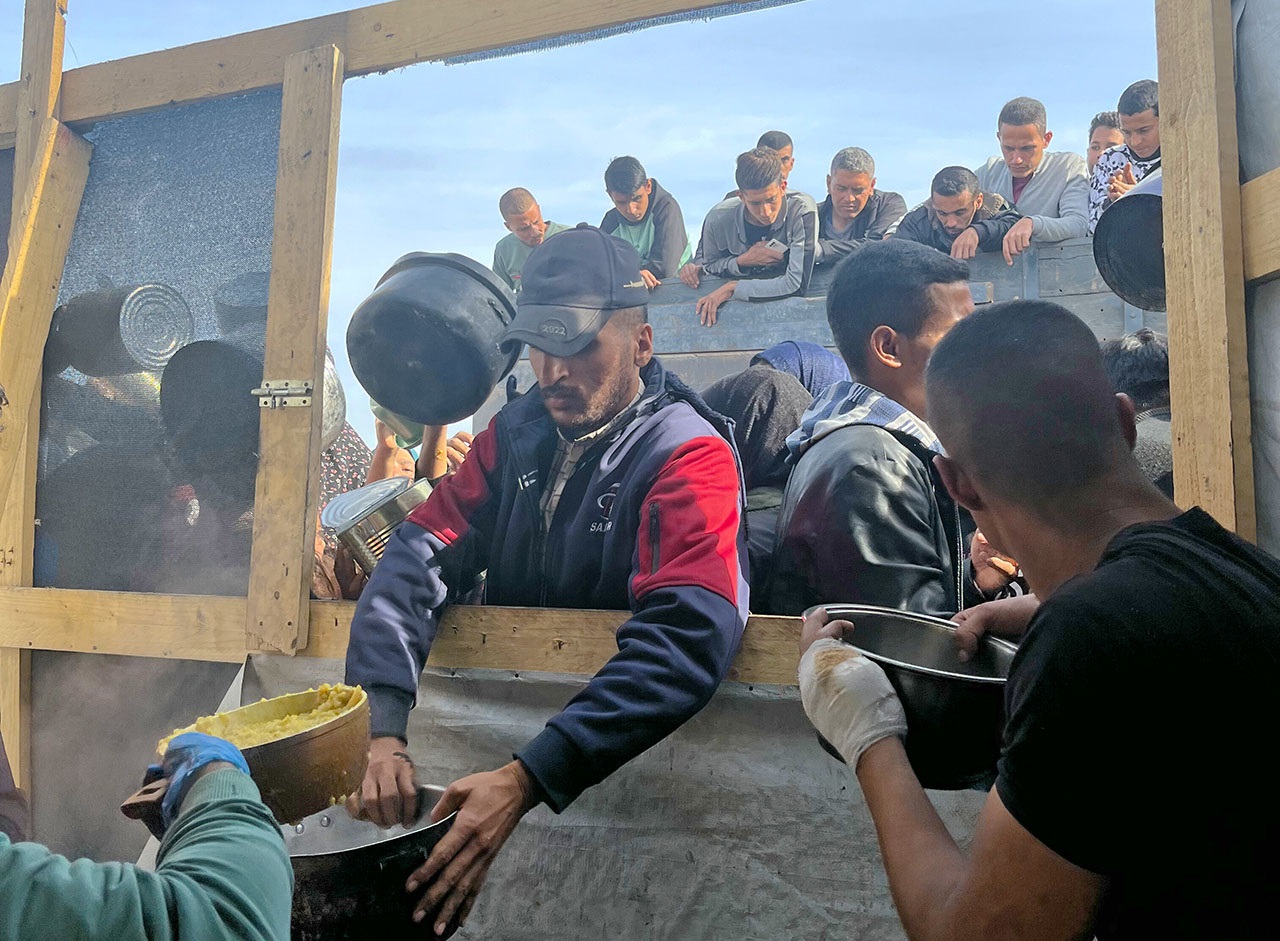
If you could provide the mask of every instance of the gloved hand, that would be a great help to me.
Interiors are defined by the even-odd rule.
[[[160,765],[148,766],[146,780],[150,782],[162,777],[170,780],[161,805],[162,824],[166,830],[175,819],[199,769],[211,763],[220,761],[229,763],[248,775],[249,768],[240,750],[226,740],[199,732],[187,732],[172,738]]]
[[[884,672],[879,666],[848,645],[831,637],[820,637],[811,644],[802,656],[799,669],[799,680],[802,702],[807,715],[819,734],[829,742],[855,771],[861,754],[873,744],[889,736],[905,738],[907,731],[906,717],[897,695]]]

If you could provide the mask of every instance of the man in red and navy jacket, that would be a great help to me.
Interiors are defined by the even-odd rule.
[[[476,438],[468,458],[395,533],[359,602],[348,647],[346,679],[367,689],[373,711],[370,763],[358,804],[380,826],[414,818],[414,769],[406,751],[407,719],[444,606],[471,590],[482,571],[487,604],[631,610],[631,617],[617,632],[618,652],[507,766],[456,781],[432,813],[434,819],[460,812],[450,832],[409,882],[411,891],[426,886],[418,911],[435,914],[438,929],[469,911],[491,860],[525,812],[542,801],[560,813],[583,791],[664,738],[705,706],[730,667],[742,636],[748,603],[741,475],[729,427],[653,356],[652,328],[646,321],[647,292],[633,246],[584,225],[538,247],[525,264],[518,313],[504,340],[528,343],[538,387],[506,406]]]

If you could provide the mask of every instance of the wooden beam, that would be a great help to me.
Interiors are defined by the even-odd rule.
[[[1243,223],[1244,265],[1245,279],[1251,283],[1272,280],[1280,275],[1280,167],[1244,184],[1241,192]]]
[[[40,164],[40,130],[49,118],[58,116],[58,99],[61,87],[65,30],[66,0],[27,0],[24,11],[21,75],[17,85],[14,107],[3,111],[4,115],[15,119],[15,156],[13,190],[16,199],[26,191],[30,172]],[[16,224],[18,213],[16,206],[13,217]],[[0,109],[4,109],[4,102],[0,99]]]
[[[285,59],[292,54],[332,44],[343,50],[347,77],[624,24],[645,18],[690,12],[722,4],[721,0],[503,0],[399,0],[180,47],[77,68],[64,74],[62,120],[75,124],[282,85]],[[0,149],[11,144],[17,83],[0,86]]]
[[[1175,482],[1175,493],[1181,506],[1199,505],[1244,538],[1254,540],[1256,529],[1245,311],[1245,289],[1231,10],[1229,3],[1156,0],[1157,38],[1160,77],[1164,239],[1167,290]]]
[[[75,219],[87,179],[92,146],[60,123],[48,118],[41,133],[40,164],[30,175],[19,215],[13,227],[18,238],[10,240],[8,260],[0,284],[0,382],[11,405],[0,413],[0,481],[9,481],[27,440],[27,419],[38,391],[42,358]],[[8,502],[7,488],[0,488],[0,498]]]
[[[65,31],[65,4],[60,0],[28,0],[25,6],[21,67],[14,106],[3,113],[15,118],[15,145],[10,225],[0,236],[9,239],[5,262],[15,257],[13,249],[21,245],[33,216],[28,214],[34,178],[50,169],[45,152],[46,136],[58,113]],[[39,434],[39,387],[38,382],[22,406],[12,409],[9,417],[11,441],[17,448],[9,475],[0,475],[0,585],[30,586],[33,579],[35,529],[35,489]],[[31,653],[24,650],[0,650],[0,728],[18,786],[30,788],[30,763]],[[24,342],[18,336],[6,337],[0,315],[0,346]],[[77,196],[66,226],[70,230],[80,200]],[[42,336],[33,357],[40,360],[44,340]],[[56,281],[60,279],[62,260],[58,256]],[[54,221],[48,215],[42,225]]]
[[[237,663],[246,656],[243,628],[246,604],[245,598],[43,589],[0,588],[0,609],[8,613],[0,622],[0,647],[67,651]],[[626,612],[512,608],[489,606],[453,606],[447,610],[428,660],[432,666],[593,675],[616,651],[615,630],[627,618]],[[729,678],[740,682],[789,685],[796,681],[800,618],[752,616]],[[310,602],[310,643],[297,655],[331,659],[344,659],[354,606],[353,602]]]
[[[336,47],[330,46],[291,55],[285,71],[263,381],[292,379],[313,381],[310,407],[263,409],[261,423],[246,631],[248,647],[291,654],[307,644],[308,610],[319,507],[322,402],[336,182],[343,56]]]
[[[30,791],[31,763],[31,737],[30,732],[31,710],[30,651],[0,648],[0,732],[15,782],[22,789]]]

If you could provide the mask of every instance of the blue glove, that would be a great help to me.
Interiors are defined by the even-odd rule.
[[[219,761],[228,762],[246,774],[250,773],[246,762],[239,749],[226,740],[202,733],[188,732],[177,736],[171,740],[160,765],[153,765],[148,768],[147,779],[152,780],[158,777],[168,778],[169,785],[161,804],[162,823],[166,830],[176,818],[183,802],[194,780],[195,772],[208,764]]]

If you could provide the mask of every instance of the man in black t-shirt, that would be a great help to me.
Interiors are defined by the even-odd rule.
[[[893,894],[911,938],[1241,939],[1275,936],[1270,900],[1279,875],[1280,811],[1271,784],[1275,676],[1280,672],[1280,562],[1222,528],[1198,507],[1183,513],[1146,479],[1130,453],[1136,436],[1132,402],[1112,393],[1092,332],[1070,312],[1048,302],[1024,301],[993,305],[958,324],[933,352],[927,375],[929,417],[948,454],[935,459],[944,482],[994,545],[1016,557],[1040,602],[1017,601],[1031,616],[1006,688],[1007,723],[997,776],[968,853],[961,853],[915,779],[900,740],[907,728],[900,704],[881,669],[835,639],[856,626],[811,616],[803,630],[800,681],[805,708],[817,728],[854,767],[876,825]]]

